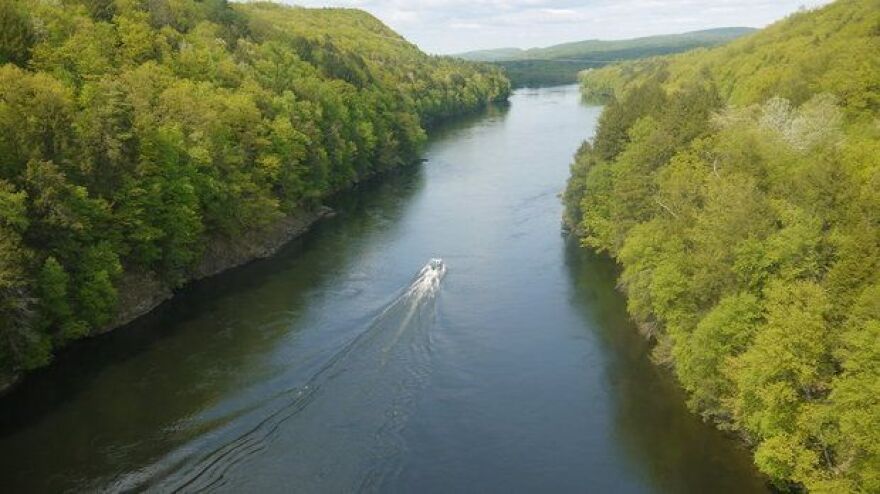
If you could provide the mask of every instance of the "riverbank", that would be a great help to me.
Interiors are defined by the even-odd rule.
[[[325,206],[321,206],[312,211],[303,211],[285,217],[273,224],[240,237],[230,238],[219,238],[209,242],[206,252],[190,278],[185,281],[183,285],[217,275],[226,271],[273,255],[285,245],[310,229],[313,224],[323,218],[333,215],[333,210]],[[118,285],[120,301],[120,311],[113,323],[96,334],[100,334],[117,329],[150,312],[174,295],[174,289],[162,283],[151,273],[126,273]]]
[[[176,292],[193,282],[209,278],[260,259],[270,258],[288,243],[305,233],[318,221],[334,215],[334,211],[326,206],[320,206],[312,210],[299,212],[286,216],[272,224],[239,237],[231,238],[217,238],[209,242],[205,253],[191,275],[176,288],[168,285],[151,272],[124,272],[116,284],[118,296],[118,312],[111,323],[91,333],[88,337],[98,336],[124,327],[145,316],[173,298]],[[0,397],[10,392],[23,381],[26,373],[19,373],[0,377]]]

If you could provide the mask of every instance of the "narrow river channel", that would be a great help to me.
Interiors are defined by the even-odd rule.
[[[84,343],[60,356],[54,366],[29,378],[20,389],[0,401],[0,490],[8,493],[123,490],[257,492],[616,492],[710,493],[766,491],[745,450],[686,411],[683,395],[669,376],[649,362],[646,345],[626,318],[624,299],[615,289],[614,265],[587,252],[560,233],[561,192],[574,151],[594,127],[601,108],[581,105],[576,86],[516,92],[509,105],[458,121],[432,134],[423,163],[365,185],[334,204],[340,215],[323,222],[276,256],[192,286],[170,303],[133,326]]]

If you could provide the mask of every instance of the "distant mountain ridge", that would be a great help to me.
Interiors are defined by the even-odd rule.
[[[592,59],[596,54],[635,49],[664,49],[684,47],[686,49],[724,43],[733,39],[757,31],[757,29],[748,27],[724,27],[694,31],[677,34],[658,35],[620,40],[606,40],[592,39],[527,49],[511,47],[471,51],[454,55],[455,57],[473,61],[496,62],[527,60],[550,60],[566,58]]]
[[[698,48],[719,46],[757,30],[746,27],[724,27],[677,34],[661,35],[621,40],[587,40],[567,43],[540,48],[523,49],[517,48],[504,48],[466,52],[454,56],[465,60],[494,63],[503,67],[514,86],[544,86],[577,82],[577,73],[588,68],[599,68],[614,62],[678,53]]]

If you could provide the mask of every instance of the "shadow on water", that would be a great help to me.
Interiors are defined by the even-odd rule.
[[[616,288],[618,269],[612,260],[579,247],[576,239],[570,238],[565,243],[565,259],[572,287],[573,305],[580,308],[590,330],[596,334],[601,345],[607,348],[607,385],[612,388],[608,395],[614,397],[615,432],[619,443],[649,484],[658,487],[661,492],[769,492],[765,480],[755,472],[749,452],[686,409],[686,396],[670,372],[652,363],[649,357],[650,346],[627,316],[625,297]],[[683,470],[681,465],[694,465],[699,467]]]
[[[484,109],[480,111],[470,113],[457,118],[440,123],[430,128],[429,132],[430,136],[430,140],[432,144],[437,144],[447,140],[453,139],[469,129],[476,125],[487,125],[494,121],[503,121],[507,116],[511,107],[511,102],[498,102],[491,103]]]
[[[175,445],[235,417],[227,416],[193,429],[189,424],[195,415],[215,405],[231,391],[272,375],[277,369],[263,362],[279,343],[302,329],[300,320],[317,297],[358,256],[360,247],[394,227],[413,196],[424,186],[423,169],[418,165],[395,170],[333,200],[338,216],[323,221],[273,257],[188,286],[171,301],[127,327],[78,344],[59,355],[53,365],[29,376],[19,388],[0,401],[0,476],[7,492],[31,491],[42,475],[42,489],[57,491],[124,470],[125,465],[146,464]],[[35,448],[35,444],[53,445],[49,448]]]

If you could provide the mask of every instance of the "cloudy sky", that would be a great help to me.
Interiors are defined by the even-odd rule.
[[[512,46],[526,48],[587,39],[620,39],[657,34],[675,33],[714,27],[737,26],[763,27],[803,6],[812,7],[823,4],[829,0],[280,0],[287,3],[306,6],[339,6],[361,8],[370,12],[428,52],[437,53],[453,53],[471,50]]]

